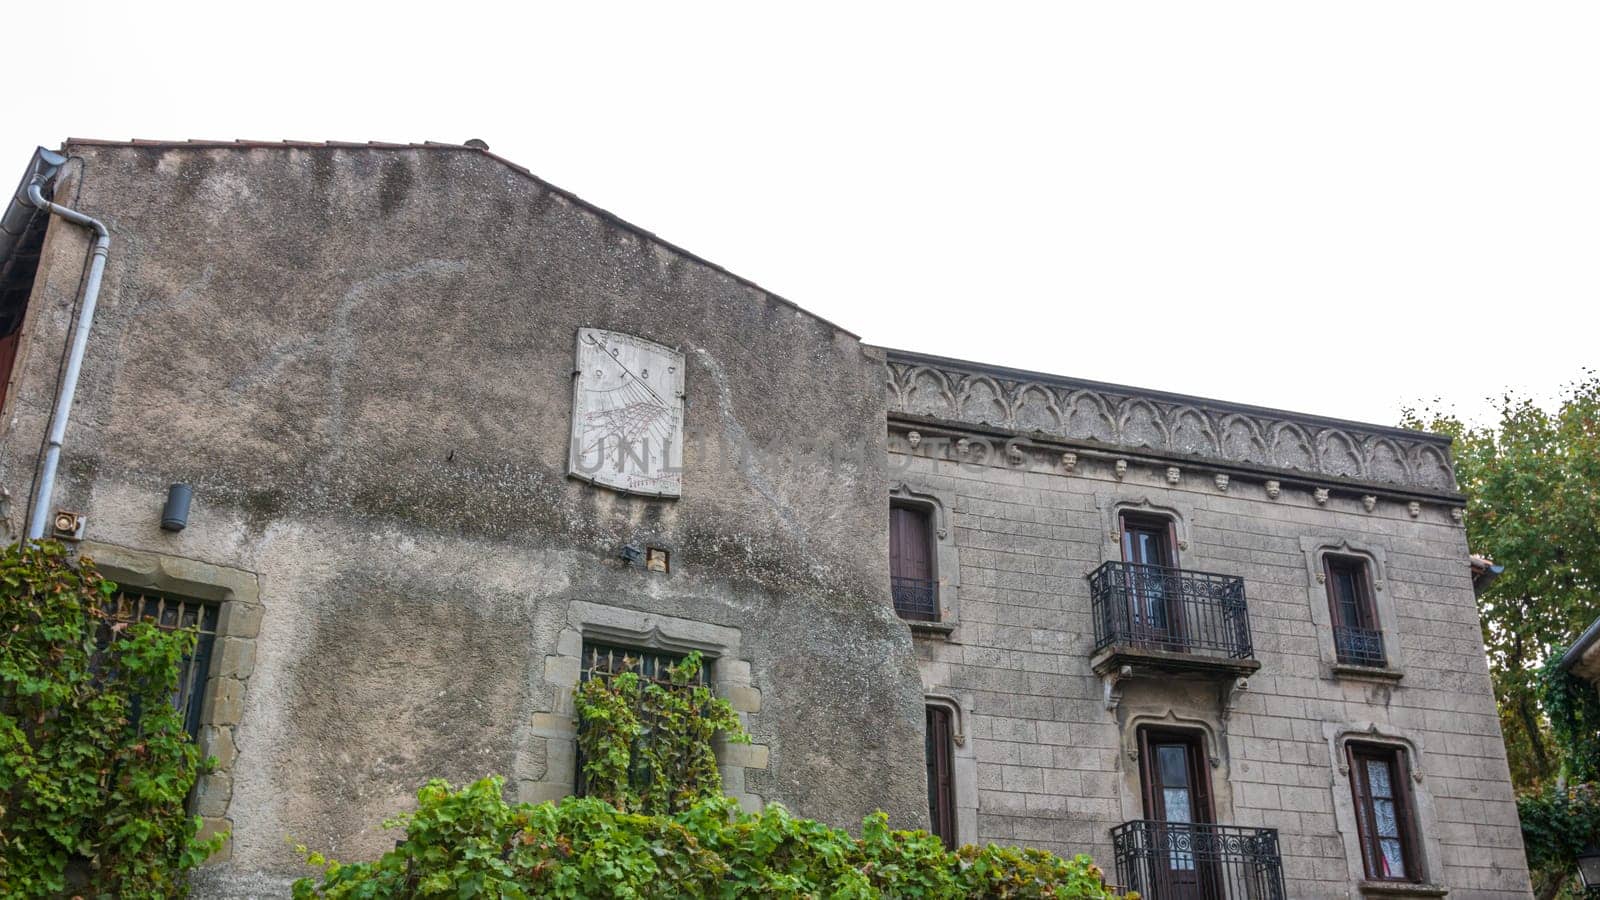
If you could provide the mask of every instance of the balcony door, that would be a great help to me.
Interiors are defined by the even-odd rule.
[[[1203,736],[1195,732],[1146,728],[1140,730],[1141,779],[1146,818],[1153,821],[1152,897],[1162,900],[1206,900],[1220,895],[1211,846],[1212,832],[1202,826],[1213,822],[1209,772],[1203,745]]]
[[[1137,642],[1165,645],[1174,650],[1181,650],[1181,600],[1176,582],[1177,549],[1171,520],[1162,517],[1125,514],[1121,518],[1121,538],[1123,561],[1128,564],[1128,597],[1132,635]]]

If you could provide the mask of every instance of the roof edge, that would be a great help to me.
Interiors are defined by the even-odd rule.
[[[1560,667],[1565,670],[1569,670],[1578,664],[1589,648],[1600,641],[1600,618],[1597,618],[1562,655],[1559,662]]]
[[[134,139],[130,140],[113,140],[86,138],[67,138],[62,145],[63,152],[72,146],[192,149],[336,149],[454,151],[480,154],[517,173],[609,222],[692,261],[724,275],[859,342],[860,335],[741,275],[637,225],[606,209],[544,179],[527,168],[485,148],[442,142],[409,143],[316,141],[187,140],[181,141]]]
[[[1450,436],[1437,433],[1336,418],[1140,387],[1077,378],[980,362],[878,346],[885,354],[888,361],[917,365],[946,366],[969,369],[1015,380],[1032,380],[1061,386],[1110,392],[1226,411],[1273,417],[1414,440],[1422,439],[1448,447],[1454,442]]]

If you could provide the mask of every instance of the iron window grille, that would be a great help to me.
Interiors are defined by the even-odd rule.
[[[1114,645],[1237,659],[1252,659],[1253,649],[1243,578],[1188,570],[1169,567],[1109,561],[1089,575],[1097,652]]]
[[[904,619],[920,621],[939,621],[936,583],[932,579],[891,576],[891,586],[894,606],[898,615]]]
[[[579,673],[580,684],[596,679],[608,680],[616,675],[631,671],[644,681],[672,690],[687,690],[709,686],[709,660],[704,660],[694,678],[687,685],[674,685],[668,670],[686,659],[685,655],[596,643],[584,642]],[[630,787],[640,794],[646,793],[650,785],[648,769],[643,765],[642,748],[655,738],[659,725],[643,708],[634,710],[640,719],[641,734],[631,753],[629,777]],[[575,796],[585,796],[587,787],[584,769],[582,723],[576,752]]]
[[[1118,884],[1148,900],[1282,900],[1286,897],[1277,829],[1196,823],[1184,823],[1143,820],[1128,822],[1112,830]]]
[[[106,608],[106,618],[102,623],[99,644],[104,647],[114,640],[119,626],[149,620],[165,631],[194,630],[197,639],[192,650],[181,659],[178,684],[171,699],[173,706],[183,715],[185,728],[192,739],[198,739],[210,663],[217,631],[218,607],[214,604],[153,593],[142,593],[124,590],[113,595]]]
[[[1335,625],[1333,629],[1337,657],[1340,663],[1359,666],[1382,667],[1386,665],[1386,655],[1383,643],[1383,635],[1382,630]]]

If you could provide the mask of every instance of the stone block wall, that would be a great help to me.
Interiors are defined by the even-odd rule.
[[[1427,883],[1457,897],[1526,897],[1529,890],[1512,792],[1480,637],[1463,528],[1447,502],[1420,502],[1357,490],[1321,486],[1194,464],[1192,459],[1129,455],[1006,439],[982,432],[902,422],[891,425],[890,480],[894,491],[933,498],[947,517],[950,549],[941,548],[939,579],[959,581],[959,608],[949,634],[917,629],[924,689],[958,699],[965,709],[971,772],[957,780],[957,795],[976,807],[959,840],[1024,844],[1066,853],[1088,850],[1110,870],[1114,859],[1110,829],[1142,813],[1135,733],[1141,723],[1178,724],[1205,733],[1218,822],[1279,829],[1289,897],[1360,897],[1363,875],[1342,741],[1353,735],[1405,747],[1412,761]],[[1090,669],[1094,640],[1088,573],[1107,560],[1120,560],[1115,513],[1123,508],[1157,511],[1176,518],[1182,568],[1243,577],[1258,670],[1240,691],[1229,680],[1185,675],[1106,681]],[[1390,649],[1388,670],[1361,674],[1338,666],[1328,634],[1328,595],[1319,575],[1322,549],[1368,556]]]

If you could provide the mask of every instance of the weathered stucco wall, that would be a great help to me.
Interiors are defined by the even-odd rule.
[[[506,774],[516,794],[541,799],[571,780],[570,746],[561,735],[563,646],[590,603],[736,635],[737,654],[716,662],[740,694],[757,747],[729,763],[739,792],[846,825],[881,807],[900,822],[925,822],[921,697],[909,636],[888,603],[881,355],[825,322],[590,208],[485,154],[469,150],[81,146],[59,198],[109,222],[115,242],[69,434],[56,505],[88,514],[86,538],[98,544],[168,560],[197,560],[257,580],[261,615],[231,673],[240,685],[229,780],[202,788],[207,814],[232,821],[232,854],[204,878],[208,891],[243,890],[255,875],[302,874],[285,836],[351,858],[385,847],[378,820],[404,808],[423,779]],[[682,349],[688,365],[682,500],[624,497],[565,476],[575,330],[584,325],[624,331]],[[19,533],[84,259],[83,235],[52,223],[0,449],[0,482],[9,492],[6,526]],[[167,483],[192,483],[197,497],[188,529],[175,535],[157,529]],[[616,553],[629,540],[671,550],[671,575],[625,566]]]

